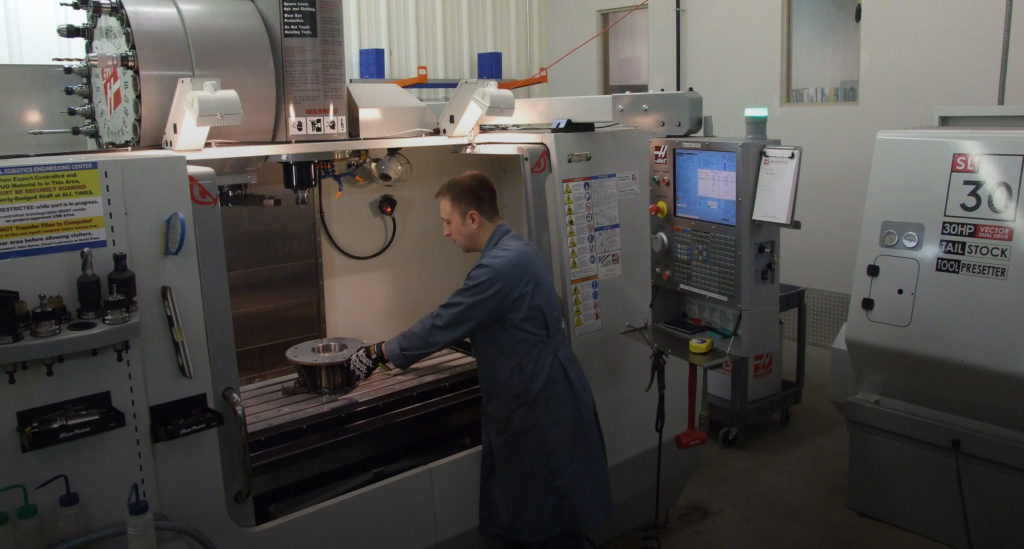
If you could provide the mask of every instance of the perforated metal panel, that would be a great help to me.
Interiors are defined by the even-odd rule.
[[[840,328],[846,321],[849,308],[850,294],[819,289],[810,288],[806,289],[807,316],[807,344],[830,347]],[[797,313],[794,309],[781,314],[784,325],[784,339],[795,342],[797,333]]]

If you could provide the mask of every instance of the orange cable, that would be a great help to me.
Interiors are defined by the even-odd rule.
[[[548,70],[556,64],[588,43],[609,30],[618,23],[645,4],[647,4],[649,0],[644,0],[636,5],[626,13],[605,28],[571,50],[566,53],[546,67]],[[539,72],[530,77],[533,78],[539,76],[541,72]]]

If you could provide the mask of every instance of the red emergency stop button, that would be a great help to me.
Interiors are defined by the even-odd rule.
[[[669,270],[665,270],[661,272],[661,276],[665,281],[669,280],[671,276],[671,272]]]
[[[667,206],[663,200],[658,202],[650,205],[649,208],[649,212],[651,216],[665,217],[667,214]]]

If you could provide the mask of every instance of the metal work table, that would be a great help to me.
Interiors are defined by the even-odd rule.
[[[414,364],[406,370],[393,369],[388,371],[379,370],[349,392],[336,394],[322,394],[315,392],[294,392],[290,390],[298,377],[296,373],[242,387],[242,400],[246,413],[247,432],[250,438],[258,438],[323,417],[341,415],[420,391],[439,382],[448,382],[469,375],[475,377],[476,361],[472,356],[446,348]]]
[[[246,415],[247,437],[254,490],[254,502],[257,515],[264,521],[283,516],[313,502],[321,501],[479,444],[479,385],[475,358],[459,351],[446,349],[427,357],[405,370],[378,371],[348,392],[333,394],[295,390],[296,373],[242,387],[241,396]]]

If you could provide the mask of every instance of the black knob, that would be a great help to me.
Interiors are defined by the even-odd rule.
[[[392,216],[397,205],[397,201],[391,194],[385,194],[379,199],[378,208],[381,213],[387,216]]]
[[[119,294],[125,297],[130,311],[135,309],[136,288],[135,275],[127,266],[127,256],[125,252],[117,252],[113,254],[114,264],[114,269],[108,276],[108,292],[110,295]]]

